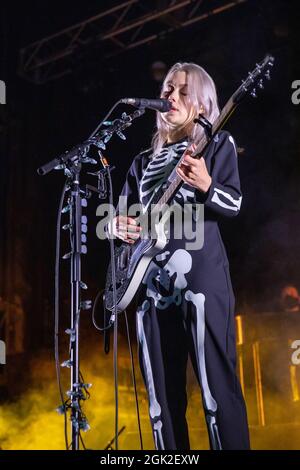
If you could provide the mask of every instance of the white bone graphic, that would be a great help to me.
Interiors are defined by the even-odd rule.
[[[156,263],[152,261],[149,266],[142,282],[147,285],[146,296],[154,299],[155,305],[158,309],[166,309],[170,304],[175,303],[176,305],[180,305],[182,298],[182,291],[187,285],[185,274],[189,272],[192,266],[192,259],[190,254],[186,250],[178,249],[173,254],[163,268],[160,268]],[[176,275],[174,286],[174,290],[169,296],[164,296],[159,292],[155,286],[155,281],[159,282],[160,285],[167,290],[169,290],[170,284],[170,279],[175,273]]]
[[[172,254],[163,268],[157,265],[155,261],[152,261],[144,277],[143,282],[147,287],[146,294],[147,298],[152,298],[157,309],[163,310],[172,304],[180,305],[182,300],[182,292],[187,286],[186,274],[192,269],[192,257],[185,249],[178,249]],[[217,404],[211,393],[208,383],[206,369],[204,344],[205,338],[205,297],[203,293],[195,293],[188,289],[185,293],[185,300],[192,303],[195,308],[194,319],[193,317],[194,327],[192,330],[193,338],[198,367],[198,375],[200,381],[207,424],[213,449],[221,449],[221,446],[216,419]],[[150,302],[145,300],[137,313],[139,339],[143,353],[143,357],[147,378],[150,407],[150,415],[152,419],[155,418],[160,418],[161,410],[159,403],[157,401],[154,387],[153,376],[147,343],[143,326],[143,318],[150,308]],[[163,442],[161,433],[162,423],[160,419],[157,419],[153,425],[156,449]],[[166,260],[170,252],[166,251],[156,256],[157,261]],[[165,296],[158,292],[157,284],[165,289],[169,294]],[[170,292],[170,279],[173,275],[174,287],[173,292]]]
[[[140,184],[139,193],[140,201],[143,206],[144,211],[147,209],[155,193],[159,189],[163,182],[167,180],[187,146],[187,140],[176,145],[169,147],[163,148],[158,155],[151,159],[143,173]],[[178,193],[178,194],[182,191],[182,187]],[[183,195],[180,197],[184,197],[184,193]]]
[[[152,420],[157,419],[153,426],[154,432],[154,436],[156,447],[157,449],[157,439],[159,439],[160,449],[164,450],[164,444],[161,429],[162,429],[161,414],[161,408],[157,400],[156,395],[154,384],[153,375],[147,342],[146,339],[143,322],[143,318],[145,314],[149,309],[150,305],[148,300],[145,300],[142,305],[137,312],[137,324],[138,340],[140,344],[143,356],[143,361],[145,373],[145,378],[147,383],[147,387],[149,400],[149,413]]]

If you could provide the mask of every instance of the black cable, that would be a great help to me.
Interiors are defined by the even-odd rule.
[[[68,438],[67,425],[67,419],[66,402],[65,402],[62,388],[61,379],[60,363],[59,354],[59,284],[60,262],[60,239],[61,217],[65,196],[66,191],[68,186],[68,181],[66,181],[64,185],[59,205],[57,217],[56,232],[56,245],[55,268],[55,319],[54,338],[55,360],[57,381],[61,400],[64,417],[64,430],[65,442],[66,450],[69,450]]]
[[[85,450],[87,450],[82,437],[81,432],[79,432],[79,437],[81,442],[84,449]]]
[[[130,356],[131,363],[132,377],[133,385],[135,396],[136,408],[138,424],[140,443],[141,450],[143,450],[143,443],[141,429],[140,416],[138,399],[136,383],[135,370],[134,362],[133,357],[132,348],[129,329],[127,315],[126,309],[124,312],[125,318],[126,328],[128,341]]]
[[[97,294],[94,301],[92,311],[92,322],[95,328],[99,331],[103,332],[107,330],[112,327],[112,325],[111,323],[109,324],[105,327],[101,328],[97,323],[95,319],[95,312],[98,301],[101,295],[104,291],[104,289],[101,289]],[[104,317],[105,315],[105,307],[104,309]],[[105,321],[104,322],[105,324]]]
[[[84,393],[85,393],[85,397],[84,400],[86,400],[90,398],[90,394],[87,389],[88,388],[83,387]],[[84,384],[86,383],[84,378],[80,370],[79,372],[80,381],[83,385]]]
[[[113,111],[121,102],[121,100],[117,101],[119,102],[116,102],[106,115],[102,120],[95,130],[93,132],[89,137],[88,140],[92,138],[97,133],[99,129],[102,125],[107,119]]]
[[[118,451],[118,433],[119,435],[118,426],[118,319],[117,302],[116,281],[115,262],[115,258],[114,239],[111,235],[109,238],[110,248],[111,263],[112,279],[113,292],[114,308],[113,317],[114,315],[114,333],[113,342],[114,348],[113,361],[114,377],[115,399],[115,446]],[[107,167],[107,173],[109,181],[109,202],[112,207],[113,205],[113,188],[111,176],[109,167]]]

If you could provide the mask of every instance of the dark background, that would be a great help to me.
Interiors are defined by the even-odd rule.
[[[105,59],[101,47],[95,45],[74,57],[69,75],[41,85],[31,83],[18,74],[19,52],[22,47],[95,14],[120,1],[61,2],[0,2],[0,79],[7,83],[7,105],[0,105],[1,165],[0,180],[0,296],[11,303],[16,293],[21,296],[26,316],[26,342],[29,352],[51,341],[53,321],[55,234],[56,213],[64,178],[62,172],[55,172],[43,177],[37,175],[36,168],[88,136],[115,101],[124,96],[155,97],[159,92],[159,85],[151,75],[151,64],[159,59],[169,67],[178,61],[193,61],[204,67],[215,80],[221,108],[246,75],[268,52],[276,57],[271,79],[257,100],[249,99],[239,108],[226,126],[244,152],[238,157],[244,198],[239,218],[222,222],[223,235],[229,256],[238,312],[243,313],[269,308],[278,295],[281,285],[288,283],[300,285],[299,255],[300,233],[299,181],[300,177],[299,152],[300,148],[299,125],[300,106],[292,105],[292,81],[299,79],[297,31],[297,2],[276,0],[250,1],[186,28],[170,33],[153,42]],[[127,131],[127,142],[113,140],[106,152],[117,169],[113,173],[115,197],[119,193],[127,170],[134,156],[149,145],[154,127],[154,113],[149,111]],[[99,201],[93,196],[86,212],[89,216],[88,253],[83,259],[83,279],[89,286],[87,297],[93,299],[104,283],[109,250],[108,243],[97,239],[95,230],[98,220],[95,214]],[[68,262],[64,262],[61,283],[63,318],[67,322],[69,287]],[[203,2],[203,8],[216,2]],[[63,245],[68,252],[67,240],[63,239]],[[146,10],[152,2],[143,2]],[[91,177],[85,177],[86,181],[93,184]]]

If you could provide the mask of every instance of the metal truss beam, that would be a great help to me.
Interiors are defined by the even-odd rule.
[[[33,43],[20,50],[19,61],[19,74],[34,83],[41,84],[61,77],[72,72],[75,63],[90,49],[101,48],[101,60],[118,55],[129,50],[151,42],[176,30],[187,27],[246,2],[247,0],[220,1],[188,0],[166,0],[163,6],[155,9],[152,2],[147,3],[142,0],[127,0],[100,13],[90,18]]]

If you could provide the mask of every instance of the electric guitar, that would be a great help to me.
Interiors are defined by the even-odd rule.
[[[168,242],[164,228],[169,214],[165,209],[167,204],[172,200],[184,182],[175,171],[175,175],[170,181],[166,180],[154,195],[151,201],[151,209],[144,215],[150,220],[157,220],[155,227],[156,236],[152,238],[150,232],[138,239],[132,244],[124,243],[115,250],[116,294],[115,299],[113,294],[112,267],[110,263],[107,274],[104,299],[106,308],[113,312],[116,306],[117,312],[121,312],[127,308],[141,284],[142,280],[151,261],[158,253],[162,251]],[[216,134],[220,130],[242,100],[247,94],[256,97],[257,88],[262,89],[265,78],[270,80],[270,69],[273,65],[275,59],[268,54],[261,63],[257,64],[254,70],[248,73],[247,77],[230,98],[213,124],[209,123],[203,116],[199,115],[197,122],[203,126],[206,130],[200,142],[192,154],[193,158],[200,158],[203,154]],[[184,153],[177,165],[184,159]]]

